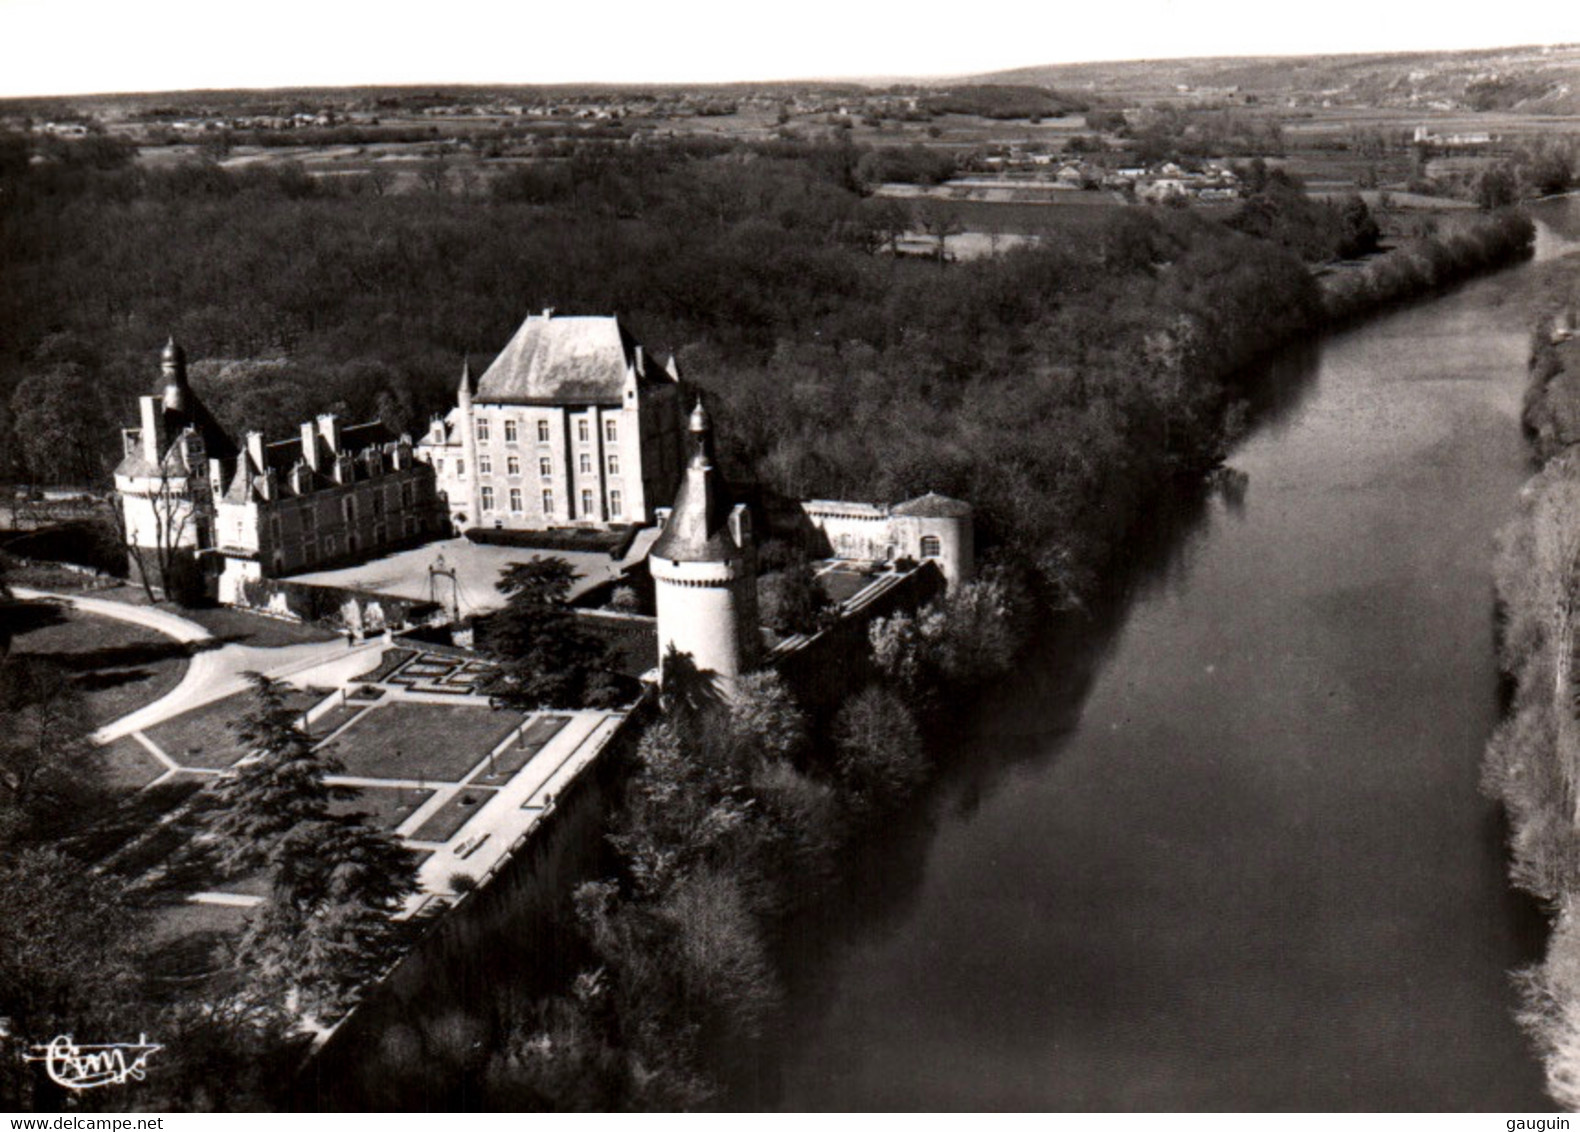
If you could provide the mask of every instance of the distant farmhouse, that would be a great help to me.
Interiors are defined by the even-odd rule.
[[[473,389],[469,371],[464,367],[455,410],[434,422],[416,446],[416,458],[433,466],[456,533],[472,527],[531,531],[571,525],[615,526],[652,524],[656,508],[670,505],[680,478],[685,425],[676,360],[660,367],[614,317],[566,317],[547,310],[526,320]]]

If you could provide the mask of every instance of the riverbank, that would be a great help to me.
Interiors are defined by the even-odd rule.
[[[1572,337],[1573,313],[1580,301],[1580,257],[1570,256],[1566,272],[1548,281],[1548,311],[1535,320],[1522,420],[1541,470],[1522,488],[1516,515],[1501,534],[1496,580],[1500,620],[1500,661],[1514,688],[1507,716],[1489,743],[1484,760],[1484,789],[1506,807],[1510,823],[1510,876],[1514,884],[1545,902],[1552,931],[1542,960],[1515,973],[1523,1001],[1519,1020],[1541,1052],[1549,1095],[1568,1110],[1580,1107],[1580,924],[1575,910],[1580,899],[1580,718],[1577,714],[1575,657],[1580,616],[1580,430],[1580,351]]]
[[[1150,556],[1127,550],[1128,592],[1088,635],[1069,633],[960,713],[971,732],[924,803],[845,864],[850,879],[786,945],[798,955],[787,1029],[756,1097],[782,1109],[1323,1110],[1530,1110],[1543,1106],[1541,1074],[1517,1026],[1506,972],[1540,954],[1541,917],[1506,886],[1497,807],[1477,793],[1477,759],[1499,715],[1499,678],[1491,651],[1489,542],[1528,466],[1516,429],[1524,323],[1511,324],[1505,298],[1543,265],[1523,263],[1430,300],[1403,305],[1277,358],[1252,378],[1264,401],[1228,461],[1247,475],[1243,490],[1199,498]]]

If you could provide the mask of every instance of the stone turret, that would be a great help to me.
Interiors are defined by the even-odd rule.
[[[457,427],[461,444],[464,473],[457,487],[452,490],[458,495],[464,514],[472,525],[483,526],[478,510],[478,463],[476,427],[473,401],[474,387],[468,359],[463,358],[463,367],[457,395]]]
[[[758,658],[760,637],[756,599],[756,554],[750,512],[744,505],[733,504],[715,464],[710,418],[699,400],[689,422],[690,459],[667,521],[648,558],[655,585],[660,664],[664,664],[672,649],[689,657],[696,668],[727,685],[752,668]]]

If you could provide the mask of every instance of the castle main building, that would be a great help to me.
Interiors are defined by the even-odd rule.
[[[685,426],[677,363],[657,364],[613,316],[558,316],[547,310],[526,320],[473,388],[469,370],[464,367],[455,409],[433,423],[415,447],[416,458],[433,466],[455,532],[473,528],[532,529],[572,526],[651,525],[655,508],[670,505],[682,473]]]

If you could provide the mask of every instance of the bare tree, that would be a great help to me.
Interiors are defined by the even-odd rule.
[[[196,543],[196,505],[188,486],[191,476],[174,474],[162,465],[149,492],[133,493],[131,500],[147,501],[137,520],[129,520],[124,506],[111,507],[117,528],[137,574],[137,578],[150,602],[158,601],[156,590],[162,590],[166,599],[182,602],[186,595],[185,575],[189,568],[187,558]]]

